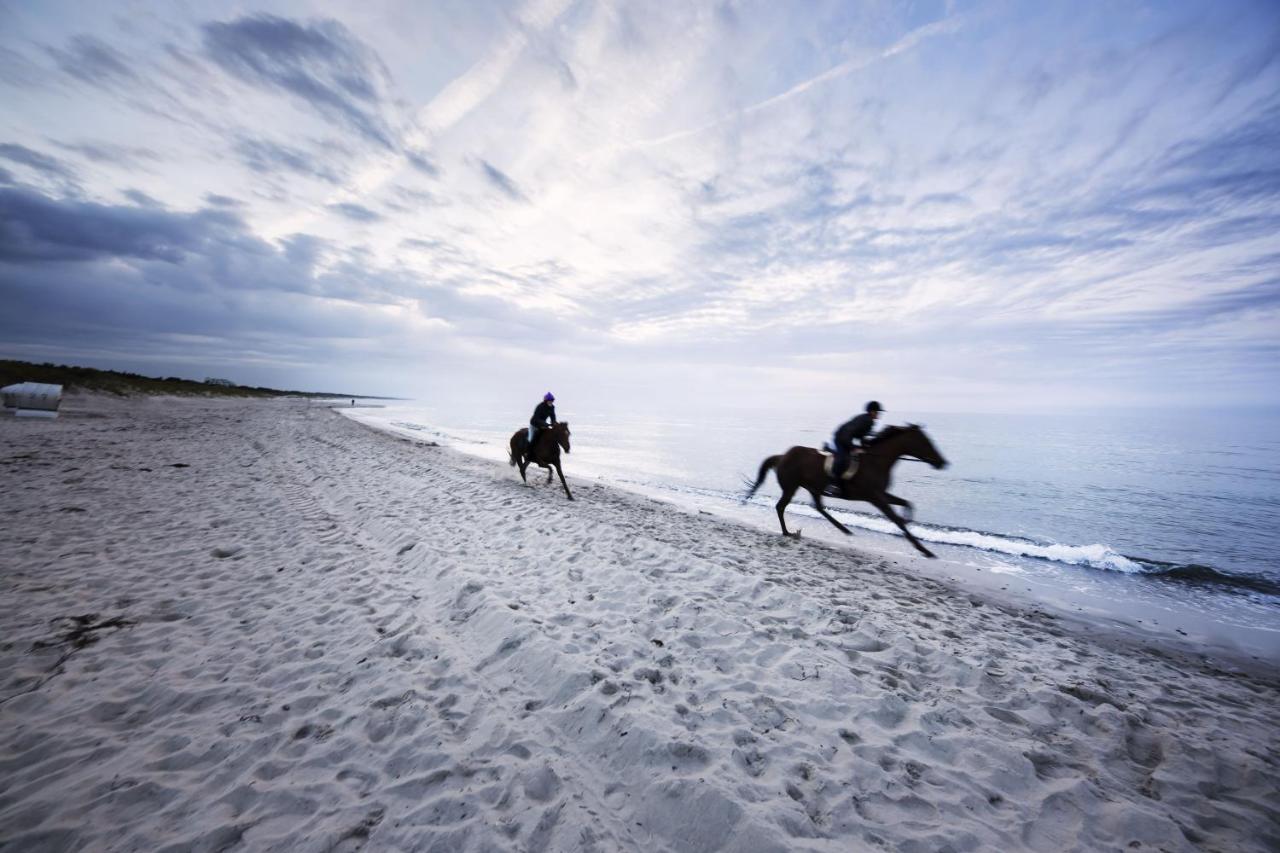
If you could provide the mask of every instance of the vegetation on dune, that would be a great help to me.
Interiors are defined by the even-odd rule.
[[[348,393],[308,392],[274,389],[257,386],[223,385],[172,377],[156,378],[133,373],[48,363],[38,364],[20,361],[0,360],[0,387],[22,382],[61,384],[66,391],[88,391],[109,393],[121,396],[138,395],[171,395],[194,396],[245,397],[295,396],[318,398],[338,397],[359,398],[363,396]]]

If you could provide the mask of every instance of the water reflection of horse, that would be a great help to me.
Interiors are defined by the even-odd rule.
[[[895,426],[886,427],[869,443],[853,479],[843,482],[843,499],[869,502],[900,528],[909,541],[927,557],[935,557],[906,527],[912,515],[912,504],[888,492],[892,468],[899,459],[909,457],[927,462],[937,469],[946,468],[947,463],[920,426],[912,424],[905,427]],[[810,493],[817,511],[843,533],[850,534],[851,530],[829,514],[822,502],[822,495],[831,481],[824,468],[825,455],[814,448],[795,446],[785,453],[766,458],[760,466],[758,478],[745,497],[750,498],[763,483],[769,470],[774,469],[783,494],[775,506],[784,535],[798,537],[787,530],[783,511],[799,488],[804,488]],[[892,507],[901,506],[907,510],[909,518],[903,519]]]
[[[552,479],[551,469],[554,468],[569,500],[573,500],[561,469],[560,457],[561,449],[566,453],[570,453],[570,430],[567,422],[560,422],[550,427],[539,430],[531,454],[528,447],[527,429],[521,429],[512,435],[510,442],[510,465],[519,467],[522,479],[527,483],[526,470],[530,464],[535,464],[548,470],[548,484]]]

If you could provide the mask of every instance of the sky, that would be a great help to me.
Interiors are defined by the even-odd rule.
[[[606,405],[655,412],[750,406],[853,409],[872,396],[899,410],[986,411],[1280,405],[1280,4],[1273,2],[640,2],[444,0],[437,2],[0,2],[0,356],[294,388],[417,397],[465,405],[531,403],[552,388],[567,409]]]

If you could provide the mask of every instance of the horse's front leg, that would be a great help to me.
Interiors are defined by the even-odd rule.
[[[935,558],[936,556],[917,539],[909,530],[905,521],[893,510],[885,493],[882,492],[865,498],[901,529],[906,538],[926,557]]]
[[[573,497],[565,480],[559,461],[558,460],[554,463],[556,472],[558,475],[567,496],[570,501],[572,501]],[[549,474],[549,478],[548,482],[550,482],[550,471]]]
[[[905,520],[909,523],[914,522],[914,507],[912,503],[906,500],[886,492],[882,494],[889,505],[902,506],[905,510]]]

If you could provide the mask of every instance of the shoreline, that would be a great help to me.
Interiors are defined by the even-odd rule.
[[[892,565],[890,559],[811,541],[795,542],[588,480],[573,483],[576,502],[472,456],[403,439],[295,401],[82,400],[76,417],[47,422],[0,421],[10,488],[0,504],[19,532],[8,555],[15,568],[0,578],[4,793],[0,822],[15,849],[207,847],[318,850],[343,849],[826,850],[865,846],[996,849],[1199,848],[1265,849],[1280,842],[1275,826],[1280,690],[1274,668],[1243,670],[984,596]]]
[[[982,595],[989,603],[1017,608],[1041,609],[1077,625],[1082,634],[1102,629],[1126,644],[1168,646],[1167,651],[1206,660],[1217,658],[1219,663],[1262,674],[1280,673],[1280,625],[1271,629],[1223,622],[1203,613],[1189,603],[1178,609],[1172,596],[1157,600],[1152,584],[1166,583],[1156,578],[1092,570],[1088,590],[1060,576],[1048,578],[990,570],[973,562],[988,557],[985,551],[929,542],[941,557],[931,561],[917,554],[896,532],[887,535],[859,528],[851,538],[841,535],[798,500],[788,509],[792,525],[804,524],[800,547],[816,546],[851,555],[853,559],[887,561],[906,575],[919,575],[945,584],[957,595]],[[749,507],[712,505],[656,486],[617,481],[602,473],[573,474],[574,459],[566,460],[566,477],[665,504],[681,513],[707,516],[776,538],[778,533],[771,505],[766,514]],[[495,466],[495,476],[505,477],[507,466],[482,453],[469,452],[466,446],[443,445],[411,428],[359,417],[360,408],[350,411],[337,408],[335,413],[376,433],[427,446],[441,446],[454,453]]]

